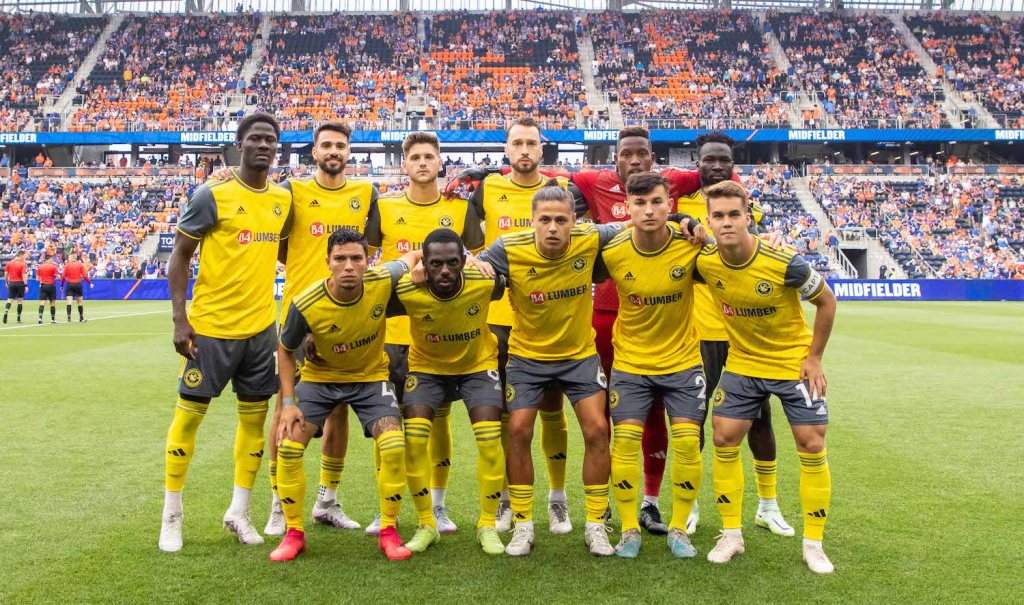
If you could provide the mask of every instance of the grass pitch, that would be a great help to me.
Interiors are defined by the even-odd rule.
[[[231,603],[380,602],[604,603],[709,602],[719,603],[828,602],[1017,602],[1021,557],[1019,520],[1024,516],[1024,441],[1019,434],[1024,422],[1024,305],[1000,303],[841,303],[835,331],[826,356],[832,422],[828,438],[834,490],[825,548],[838,568],[832,577],[815,577],[801,561],[797,457],[779,404],[774,415],[779,445],[779,502],[799,537],[782,539],[752,525],[757,500],[749,452],[745,450],[747,553],[725,566],[714,566],[703,559],[716,537],[719,519],[711,497],[710,456],[706,454],[701,526],[694,540],[701,553],[693,562],[672,559],[662,539],[645,535],[642,556],[634,561],[591,558],[582,545],[581,438],[570,420],[569,494],[575,531],[567,536],[551,536],[546,528],[546,475],[537,449],[536,548],[529,558],[487,557],[475,545],[475,446],[464,407],[453,410],[455,456],[448,500],[460,532],[406,563],[388,563],[363,533],[308,527],[309,551],[294,564],[271,565],[266,558],[276,539],[260,547],[242,547],[219,526],[231,492],[231,454],[236,413],[230,395],[214,402],[200,432],[199,446],[185,491],[185,550],[173,556],[156,549],[162,499],[163,439],[172,414],[179,363],[171,344],[169,306],[166,302],[87,302],[88,324],[35,325],[35,305],[27,304],[26,325],[0,327],[0,420],[0,481],[6,496],[0,510],[0,603],[105,602]],[[340,497],[349,515],[366,525],[376,511],[370,443],[353,431]],[[261,529],[270,503],[265,466],[254,493],[253,518]],[[317,480],[316,445],[307,456],[311,500]],[[407,539],[416,520],[408,501],[400,519]],[[663,512],[671,507],[667,483],[662,496]]]

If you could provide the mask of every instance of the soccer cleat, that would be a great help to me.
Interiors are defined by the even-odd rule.
[[[289,529],[280,544],[270,553],[269,557],[271,561],[278,562],[292,561],[305,551],[305,540],[303,531],[294,529]]]
[[[729,562],[734,556],[745,553],[745,545],[742,536],[723,533],[719,535],[715,547],[708,553],[707,558],[709,562],[722,564]]]
[[[268,520],[263,533],[270,536],[280,536],[285,535],[287,529],[284,515],[280,504],[272,505]]]
[[[38,320],[38,324],[43,324],[43,320],[41,318]]]
[[[412,557],[412,551],[401,543],[396,527],[389,527],[379,530],[378,546],[389,560],[406,560]]]
[[[584,530],[584,541],[591,554],[595,556],[611,556],[615,554],[615,550],[611,545],[608,538],[608,533],[611,531],[609,527],[603,524],[588,524]]]
[[[437,528],[426,525],[422,525],[417,528],[412,539],[404,545],[413,553],[420,553],[425,551],[431,546],[440,541],[440,534]]]
[[[83,323],[87,321],[83,316],[79,321],[81,323]]]
[[[312,517],[315,522],[333,526],[338,529],[347,530],[361,529],[361,525],[348,517],[343,511],[339,503],[335,501],[324,507],[318,499],[312,510]]]
[[[639,556],[642,539],[639,529],[632,529],[623,533],[618,544],[614,547],[614,554],[619,557],[633,559]]]
[[[55,319],[51,319],[50,323],[52,324],[56,324],[58,323]]]
[[[550,502],[548,506],[549,518],[549,529],[551,533],[558,535],[569,534],[572,530],[572,525],[569,516],[567,505],[562,502]]]
[[[495,528],[498,533],[503,533],[511,530],[513,516],[512,511],[508,502],[500,502],[496,517],[496,521]]]
[[[786,537],[791,537],[795,535],[794,529],[786,523],[781,513],[777,508],[762,510],[759,508],[755,517],[755,525],[768,529],[775,535]]]
[[[694,558],[697,554],[697,550],[692,544],[688,535],[683,531],[679,529],[672,529],[668,534],[667,540],[670,550],[674,557],[679,558]]]
[[[371,524],[367,526],[365,530],[364,529],[366,535],[372,535],[374,536],[379,535],[381,523],[381,513],[378,512],[375,517]]]
[[[824,551],[821,543],[808,540],[805,540],[803,544],[803,559],[807,564],[810,570],[819,574],[830,574],[834,572],[834,566]]]
[[[517,525],[514,530],[512,538],[509,543],[505,548],[505,553],[512,556],[525,556],[530,554],[534,541],[534,533],[533,529],[523,526]]]
[[[442,534],[446,535],[453,534],[457,531],[457,525],[449,518],[449,509],[444,506],[435,506],[433,509],[433,515],[436,525],[437,530]]]
[[[696,531],[699,523],[699,511],[697,502],[695,501],[686,522],[685,533],[692,536]]]
[[[644,503],[639,514],[639,523],[647,532],[656,535],[666,535],[668,532],[668,527],[662,520],[660,512],[657,506],[649,503]]]
[[[502,543],[497,531],[494,527],[486,526],[477,529],[477,540],[485,554],[494,555],[499,555],[505,552],[505,547]]]
[[[159,549],[164,552],[178,552],[182,549],[183,543],[182,535],[183,519],[183,514],[179,512],[174,512],[166,515],[162,518],[161,527],[158,545]]]
[[[264,543],[264,539],[255,528],[250,518],[249,511],[245,511],[240,514],[234,514],[226,513],[223,519],[223,524],[226,529],[236,534],[240,543],[246,545],[259,545]]]

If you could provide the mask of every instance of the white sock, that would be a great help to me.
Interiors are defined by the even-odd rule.
[[[548,497],[549,504],[552,503],[558,503],[567,504],[567,499],[565,489],[550,489]]]
[[[771,499],[760,498],[759,501],[758,512],[779,510],[777,500],[773,498]]]
[[[433,507],[444,507],[445,505],[446,488],[430,488],[432,503]]]
[[[657,509],[659,505],[659,496],[653,496],[643,495],[643,503],[646,505],[651,505]]]
[[[499,503],[507,506],[510,505],[510,501],[509,490],[506,488],[502,490],[501,489]]]
[[[277,492],[272,492],[272,496],[271,509],[276,511],[277,510],[281,510],[281,503],[280,498]]]
[[[183,513],[181,492],[173,492],[165,489],[164,516],[173,513]]]
[[[317,502],[326,505],[330,505],[336,501],[336,489],[332,489],[320,484],[319,489]]]
[[[515,521],[515,527],[517,528],[521,527],[532,531],[534,528],[533,520],[529,521]]]
[[[231,504],[228,510],[228,514],[238,514],[246,512],[249,510],[249,506],[251,490],[235,485],[233,488],[233,494]]]
[[[737,537],[742,538],[742,530],[737,528],[738,529],[723,529],[722,532],[724,535]]]
[[[822,542],[805,538],[803,540],[803,546],[805,547],[816,546],[820,548],[822,546]]]
[[[699,509],[698,502],[694,501],[691,512],[692,515],[699,515]]]

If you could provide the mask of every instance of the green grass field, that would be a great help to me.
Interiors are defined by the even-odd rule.
[[[711,499],[710,458],[706,454],[701,526],[694,541],[702,553],[696,561],[674,561],[661,539],[646,537],[642,556],[634,561],[592,558],[582,546],[581,439],[570,420],[569,492],[575,532],[558,538],[546,532],[546,487],[537,496],[538,542],[529,558],[487,557],[475,546],[475,446],[464,409],[454,410],[455,455],[449,501],[460,532],[407,563],[388,563],[363,533],[310,528],[308,553],[294,564],[272,565],[266,559],[276,539],[261,547],[242,547],[219,524],[230,498],[234,405],[230,396],[214,401],[200,434],[200,443],[185,492],[185,550],[173,556],[156,549],[162,500],[163,440],[172,413],[179,362],[171,345],[168,302],[89,302],[87,324],[35,325],[34,307],[29,304],[31,325],[0,326],[0,371],[4,385],[0,408],[0,603],[102,602],[253,603],[357,602],[707,602],[1018,603],[1021,556],[1019,521],[1024,515],[1024,361],[1024,305],[998,303],[842,303],[826,359],[832,424],[828,439],[835,491],[825,545],[838,571],[831,577],[815,577],[801,561],[799,538],[778,538],[752,525],[756,496],[749,452],[745,452],[747,553],[726,566],[713,566],[703,558],[717,534],[718,518]],[[376,510],[369,441],[353,434],[340,496],[349,515],[366,525]],[[799,534],[798,461],[781,409],[776,406],[781,506]],[[270,501],[265,466],[254,494],[254,521],[262,528]],[[403,504],[404,538],[415,524],[410,501]],[[317,456],[306,456],[312,494],[316,482]],[[538,464],[537,483],[547,486],[542,463]],[[662,497],[663,511],[671,505],[667,486]]]

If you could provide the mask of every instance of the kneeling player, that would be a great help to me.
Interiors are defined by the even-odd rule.
[[[501,444],[502,391],[497,366],[497,340],[487,326],[487,308],[491,301],[500,299],[504,291],[504,278],[484,276],[477,268],[465,268],[465,250],[462,239],[451,229],[439,229],[428,234],[423,243],[423,260],[427,281],[425,285],[416,285],[407,276],[397,285],[394,303],[410,318],[411,344],[408,357],[409,371],[405,384],[403,413],[405,418],[407,480],[419,518],[419,528],[407,546],[412,552],[421,552],[441,538],[431,508],[430,482],[431,458],[428,452],[428,440],[437,409],[443,405],[462,398],[468,410],[478,449],[477,471],[480,490],[480,515],[477,525],[477,539],[486,554],[501,554],[505,549],[495,528],[496,516],[505,474],[505,459]]]
[[[306,484],[303,456],[307,443],[320,433],[327,418],[337,406],[346,403],[356,412],[366,436],[374,438],[381,458],[378,486],[383,521],[378,545],[389,559],[408,559],[412,553],[401,544],[395,525],[405,485],[405,444],[397,401],[388,379],[388,361],[384,348],[386,306],[400,277],[408,270],[408,263],[417,261],[419,253],[411,253],[402,259],[368,270],[368,243],[358,231],[343,227],[329,237],[327,261],[332,277],[316,283],[293,299],[280,333],[279,370],[283,408],[278,436],[278,490],[286,520],[287,535],[269,557],[274,561],[294,560],[305,548],[303,513]],[[300,347],[309,333],[321,360],[308,358],[302,368],[301,383],[294,385],[295,350]]]
[[[750,220],[746,190],[732,182],[723,182],[706,189],[710,229],[716,234],[717,246],[706,246],[697,262],[698,278],[715,286],[708,289],[722,307],[731,348],[722,377],[713,397],[714,491],[723,523],[723,533],[707,560],[720,564],[745,551],[740,525],[744,484],[739,447],[752,422],[761,412],[760,401],[772,394],[780,398],[795,439],[801,467],[800,493],[804,522],[803,559],[815,573],[830,573],[835,569],[824,552],[821,541],[830,501],[831,480],[824,440],[828,416],[825,400],[826,382],[821,360],[834,322],[837,300],[828,285],[799,255],[771,249],[746,232]],[[813,334],[805,322],[800,300],[801,296],[816,307]]]

